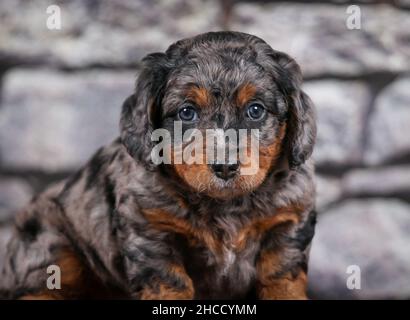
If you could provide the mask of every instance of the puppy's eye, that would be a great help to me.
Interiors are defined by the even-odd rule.
[[[262,119],[265,114],[265,109],[261,104],[255,103],[253,104],[251,104],[247,109],[247,115],[250,119],[254,120],[258,120]]]
[[[198,116],[198,114],[194,107],[190,106],[183,106],[179,111],[178,115],[180,120],[185,121],[193,121],[197,120]]]

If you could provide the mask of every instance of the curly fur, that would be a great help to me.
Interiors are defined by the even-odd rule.
[[[14,234],[8,245],[7,257],[0,276],[0,296],[4,298],[120,298],[162,299],[227,298],[296,299],[306,297],[306,277],[309,246],[314,233],[315,216],[312,153],[316,132],[314,109],[309,97],[301,90],[301,72],[296,62],[285,54],[274,50],[262,40],[252,35],[234,32],[213,32],[176,42],[164,53],[154,53],[145,57],[134,93],[124,102],[121,120],[121,137],[108,146],[101,148],[84,167],[62,184],[53,187],[35,198],[17,215]],[[173,113],[188,93],[198,101],[204,116],[199,128],[239,128],[245,125],[239,115],[248,98],[256,94],[268,108],[269,116],[259,128],[262,157],[259,179],[242,177],[232,186],[239,191],[224,193],[215,186],[215,179],[207,167],[164,165],[154,165],[149,157],[153,144],[149,136],[155,128],[166,128],[172,131]],[[46,289],[46,267],[53,263],[62,267],[62,290]],[[199,190],[193,180],[202,181],[199,172],[208,179]]]

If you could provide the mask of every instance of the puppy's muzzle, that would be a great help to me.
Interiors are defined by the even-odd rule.
[[[210,166],[215,175],[219,178],[220,178],[224,180],[228,180],[236,176],[239,171],[239,164],[212,164]]]

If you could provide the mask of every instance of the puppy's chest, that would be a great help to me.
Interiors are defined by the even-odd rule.
[[[201,299],[216,299],[245,298],[252,286],[255,276],[255,270],[254,259],[250,256],[246,256],[226,247],[220,255],[216,256],[206,248],[194,247],[184,253],[184,263],[186,271],[193,281],[196,298]]]
[[[217,299],[218,298],[243,298],[247,296],[252,287],[255,278],[256,270],[255,262],[259,247],[260,242],[258,238],[250,238],[245,241],[243,237],[249,235],[243,235],[243,229],[231,229],[230,232],[220,230],[210,238],[194,239],[183,237],[179,237],[181,241],[177,245],[183,254],[185,267],[188,273],[193,280],[197,298]]]
[[[190,219],[186,217],[178,217],[165,210],[151,210],[145,212],[145,216],[150,223],[150,227],[166,235],[164,239],[167,246],[171,245],[180,254],[184,261],[184,266],[194,283],[195,291],[199,298],[243,298],[248,294],[254,283],[256,271],[256,260],[262,239],[267,232],[281,220],[276,214],[268,216],[256,213],[240,214],[205,220],[201,221],[197,215],[192,214]]]

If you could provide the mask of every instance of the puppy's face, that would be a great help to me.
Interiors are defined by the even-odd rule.
[[[171,165],[166,165],[167,169],[175,173],[178,179],[192,190],[212,197],[224,199],[251,192],[261,185],[271,171],[277,166],[279,158],[288,160],[290,169],[302,164],[311,154],[316,132],[313,111],[309,98],[300,90],[301,75],[298,65],[287,55],[273,50],[261,39],[247,34],[228,32],[206,33],[190,39],[179,41],[170,47],[165,54],[151,54],[144,59],[144,66],[137,83],[136,93],[124,103],[121,123],[123,141],[128,150],[137,160],[148,163],[153,145],[149,135],[156,128],[166,129],[172,138],[170,153]],[[226,155],[218,158],[218,140],[209,139],[208,131],[215,132],[236,133],[234,140],[223,136],[222,147]],[[183,139],[194,131],[201,135],[201,139]],[[175,123],[181,124],[182,132],[176,132]],[[180,133],[184,138],[178,142],[173,138]],[[186,153],[185,148],[189,143],[193,151]],[[186,154],[196,157],[194,162],[188,160]],[[238,151],[232,158],[232,150]]]
[[[244,56],[246,48],[226,49],[212,49],[206,50],[193,50],[182,66],[173,70],[169,76],[162,100],[160,126],[175,135],[175,121],[180,121],[183,135],[196,128],[203,138],[182,142],[182,151],[190,144],[201,144],[202,156],[197,157],[200,161],[186,163],[187,157],[182,157],[182,163],[178,164],[173,161],[173,169],[182,181],[196,191],[205,193],[212,197],[225,198],[249,192],[257,188],[264,180],[268,172],[275,163],[281,152],[286,131],[287,110],[285,101],[270,73],[264,70],[252,58]],[[226,137],[223,147],[225,154],[224,159],[217,159],[217,140],[208,135],[215,129],[223,130],[224,133],[236,133],[233,140]],[[257,145],[252,146],[251,132],[258,132]],[[235,154],[228,159],[230,151],[239,151]],[[174,140],[172,151],[175,157],[176,148]],[[239,152],[244,152],[243,161],[239,157]],[[215,150],[212,158],[207,150]]]

